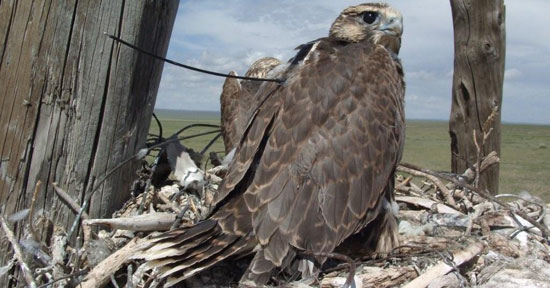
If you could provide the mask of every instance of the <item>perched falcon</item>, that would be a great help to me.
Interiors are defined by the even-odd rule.
[[[245,129],[250,116],[252,113],[251,109],[255,108],[254,96],[263,82],[258,81],[244,80],[240,81],[234,78],[227,78],[224,83],[222,92],[220,97],[221,109],[221,117],[222,131],[225,147],[226,154],[236,147]],[[278,59],[270,57],[266,57],[258,60],[253,63],[245,75],[246,77],[265,78],[267,74],[281,63]],[[230,71],[230,75],[237,75],[234,71]]]
[[[360,232],[373,243],[367,243],[379,251],[386,251],[397,244],[396,223],[393,207],[393,174],[401,156],[404,143],[404,85],[402,65],[397,57],[400,47],[402,31],[402,15],[388,4],[363,4],[347,8],[339,15],[331,27],[329,36],[300,46],[297,54],[283,69],[271,76],[286,80],[282,84],[270,82],[263,83],[255,96],[259,101],[241,138],[225,179],[221,185],[210,217],[194,226],[181,228],[166,233],[152,240],[144,255],[151,267],[158,267],[162,277],[168,277],[167,287],[223,260],[254,253],[254,257],[240,283],[255,286],[265,284],[275,270],[297,264],[301,267],[312,267],[304,262],[312,259],[301,258],[300,251],[331,252],[345,240]],[[322,264],[326,258],[315,257],[316,264]]]

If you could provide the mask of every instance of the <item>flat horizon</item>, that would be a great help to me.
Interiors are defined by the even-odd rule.
[[[220,115],[221,112],[218,110],[197,110],[179,109],[159,108],[155,108],[154,111],[157,112],[168,112],[166,111],[172,112],[195,113],[202,113],[215,114]],[[540,123],[518,122],[513,122],[503,121],[502,124],[509,125],[521,125],[544,126],[550,126],[550,124],[546,123]],[[450,121],[446,119],[428,118],[407,118],[406,121],[413,121],[436,122],[447,122]]]

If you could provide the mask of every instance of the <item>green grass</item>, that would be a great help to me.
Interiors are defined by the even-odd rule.
[[[534,195],[540,196],[546,202],[550,202],[550,187],[547,183],[550,177],[550,135],[550,126],[520,125],[505,124],[502,129],[501,164],[500,184],[502,193],[516,193],[523,190],[527,191]]]
[[[501,193],[511,193],[515,194],[521,191],[527,191],[532,194],[543,198],[546,202],[550,202],[550,190],[546,182],[550,175],[550,149],[550,126],[533,125],[503,124],[501,133],[502,137],[501,149],[500,178],[499,188]],[[407,122],[407,135],[403,161],[414,164],[434,170],[450,170],[450,144],[447,122],[411,120]]]
[[[543,198],[546,202],[550,202],[550,186],[545,183],[550,177],[550,126],[531,125],[503,124],[502,128],[500,193],[517,193],[523,190]],[[441,121],[425,121],[413,120],[407,122],[407,135],[403,161],[411,163],[434,170],[450,170],[450,142],[448,134],[448,123]],[[197,123],[219,124],[220,115],[216,112],[201,112],[159,110],[155,112],[163,124],[165,138],[186,125]],[[215,135],[209,135],[183,141],[183,144],[199,152]],[[187,135],[209,131],[213,128],[192,128],[183,134]],[[209,150],[219,152],[224,150],[223,142],[220,138]],[[157,126],[153,120],[151,127],[151,133],[157,133]]]
[[[161,122],[163,129],[163,137],[167,138],[182,128],[195,123],[220,125],[220,114],[217,112],[191,111],[160,110],[156,110],[155,113]],[[217,135],[215,134],[211,134],[182,141],[182,144],[199,152]],[[184,131],[179,136],[189,136],[205,132],[217,130],[216,128],[202,127],[195,127]],[[205,155],[208,155],[209,151],[222,152],[225,150],[221,136],[208,150]],[[158,126],[154,120],[151,122],[150,133],[154,134],[158,134]]]

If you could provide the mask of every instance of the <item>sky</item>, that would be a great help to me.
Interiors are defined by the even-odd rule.
[[[365,1],[321,0],[317,1],[265,0],[181,0],[171,38],[167,57],[176,61],[206,69],[224,73],[234,70],[241,76],[256,59],[269,56],[286,61],[297,52],[293,49],[301,44],[327,35],[331,24],[341,11],[348,6],[359,4]],[[450,115],[454,51],[452,19],[449,0],[396,0],[387,2],[401,11],[404,17],[404,32],[400,54],[404,67],[407,86],[406,97],[406,115],[408,119],[425,119],[448,120]],[[502,121],[516,123],[550,124],[550,28],[547,23],[550,0],[505,0],[506,10],[506,62],[502,114]],[[201,74],[165,64],[155,108],[170,109],[212,111],[220,111],[219,97],[224,78]]]

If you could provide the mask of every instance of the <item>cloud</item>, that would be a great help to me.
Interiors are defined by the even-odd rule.
[[[278,1],[254,0],[215,1],[211,0],[183,0],[180,5],[168,53],[169,58],[206,69],[222,72],[234,70],[242,76],[251,63],[261,57],[273,56],[284,61],[293,56],[295,46],[327,35],[331,23],[343,8],[365,1],[335,1],[331,0],[309,1],[282,0]],[[400,55],[404,66],[407,84],[407,118],[448,119],[450,109],[454,56],[453,27],[449,1],[433,0],[418,1],[396,0],[391,3],[404,13],[404,30],[403,43]],[[540,29],[546,26],[546,14],[550,9],[550,0],[526,0],[522,1],[506,1],[507,46],[506,73],[503,109],[503,121],[550,123],[548,117],[532,113],[541,107],[550,107],[550,99],[546,82],[550,67],[550,29]],[[166,63],[156,107],[201,110],[219,110],[219,97],[224,79],[182,70]],[[517,112],[508,112],[507,107],[517,107],[525,110]],[[524,98],[524,90],[529,90],[532,97]]]
[[[505,72],[505,79],[506,81],[510,81],[518,79],[521,77],[522,73],[519,69],[513,68],[509,69],[506,69]]]
[[[408,72],[406,76],[408,80],[409,79],[412,80],[431,81],[435,80],[440,77],[434,72],[423,70],[418,71]]]

